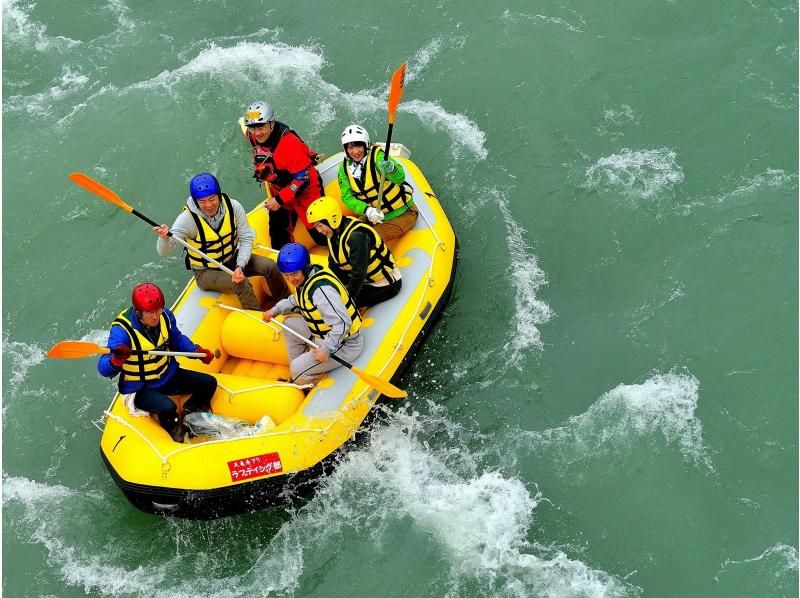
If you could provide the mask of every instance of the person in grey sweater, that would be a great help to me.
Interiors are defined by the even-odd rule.
[[[290,334],[283,335],[290,361],[290,372],[295,383],[300,384],[316,383],[323,373],[341,367],[340,363],[329,358],[334,354],[343,360],[352,362],[362,353],[364,341],[360,333],[361,317],[342,283],[328,270],[318,265],[311,265],[308,250],[297,242],[283,246],[278,256],[278,268],[295,288],[295,293],[264,312],[263,319],[268,322],[276,316],[297,313],[303,317],[286,318],[284,324],[305,338],[316,337],[318,348],[312,350],[301,340]]]
[[[190,195],[183,210],[170,228],[165,224],[152,228],[159,238],[156,245],[157,252],[165,258],[178,243],[171,237],[176,237],[186,242],[233,271],[232,275],[222,271],[217,265],[190,251],[185,252],[186,267],[191,270],[200,289],[235,294],[244,309],[259,310],[261,306],[247,276],[263,276],[267,282],[268,292],[274,302],[289,296],[289,289],[275,262],[269,258],[251,254],[255,235],[247,220],[246,212],[241,204],[221,191],[218,180],[211,173],[203,173],[193,177],[190,183]]]

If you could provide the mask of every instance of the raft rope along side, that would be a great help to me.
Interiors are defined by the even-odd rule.
[[[161,460],[163,465],[167,465],[169,454],[163,455],[155,446],[151,440],[135,427],[127,421],[107,410],[105,413],[106,417],[112,419],[117,422],[126,427],[135,433],[147,443],[153,451]]]
[[[181,452],[201,448],[213,444],[225,443],[258,438],[274,437],[299,433],[308,434],[312,433],[317,434],[327,434],[338,418],[332,419],[325,427],[319,428],[310,428],[298,430],[270,431],[253,436],[245,436],[233,438],[213,440],[208,440],[200,443],[184,445],[163,455],[150,440],[139,430],[127,421],[109,411],[104,412],[106,418],[112,419],[129,429],[145,441],[162,462],[162,465],[168,465],[170,457]]]
[[[260,390],[277,387],[290,387],[302,390],[308,388],[313,388],[312,384],[299,385],[287,382],[279,382],[235,390],[228,387],[218,381],[218,388],[221,388],[229,394],[229,398],[228,402],[237,394]]]

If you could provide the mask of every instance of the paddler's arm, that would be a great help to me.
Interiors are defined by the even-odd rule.
[[[403,168],[399,161],[390,156],[387,159],[396,167],[390,174],[386,174],[386,178],[391,182],[395,184],[401,184],[405,179],[405,173]],[[378,163],[384,160],[384,154],[382,150],[378,150],[376,157]]]
[[[292,180],[276,194],[276,200],[283,206],[291,206],[302,189],[306,187],[310,179],[310,171],[313,167],[309,153],[309,148],[294,135],[285,135],[275,150],[274,158],[276,165],[281,163],[281,168],[287,170],[291,173]]]
[[[353,301],[356,302],[356,298],[366,280],[368,263],[370,246],[370,239],[366,232],[357,229],[351,233],[349,240],[350,256],[350,264],[352,269],[348,272],[349,278],[347,281],[347,291]]]
[[[192,239],[196,237],[198,232],[195,222],[187,212],[182,211],[178,216],[170,229],[166,230],[166,225],[162,225],[158,227],[153,227],[154,231],[158,236],[156,247],[158,254],[162,257],[166,257],[179,243],[167,235],[167,232],[171,232],[173,236],[185,241],[187,238]]]
[[[328,284],[320,284],[312,295],[312,301],[319,311],[325,323],[332,327],[319,344],[321,350],[329,355],[339,350],[344,343],[345,338],[351,327],[352,321],[335,287]]]
[[[269,321],[273,317],[298,311],[295,296],[291,294],[290,296],[277,302],[271,309],[264,312],[264,320]]]
[[[122,345],[130,347],[130,340],[128,334],[118,325],[113,325],[110,330],[109,337],[106,345],[110,350]],[[98,372],[103,376],[109,378],[113,378],[120,373],[121,368],[114,366],[111,362],[113,354],[105,354],[100,356],[97,366]]]

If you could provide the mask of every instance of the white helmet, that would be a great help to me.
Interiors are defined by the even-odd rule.
[[[264,124],[271,121],[275,118],[271,104],[265,101],[256,101],[247,106],[244,117],[244,122],[246,126]]]
[[[351,124],[344,129],[341,136],[341,143],[346,150],[346,144],[352,142],[359,142],[364,143],[366,147],[370,147],[370,142],[369,133],[361,125],[355,124]]]

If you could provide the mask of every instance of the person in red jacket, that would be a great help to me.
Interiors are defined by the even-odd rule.
[[[256,101],[247,106],[244,117],[247,138],[253,149],[254,179],[268,184],[272,196],[264,204],[270,212],[269,223],[269,233],[273,248],[278,250],[294,240],[292,234],[298,217],[316,243],[325,246],[328,242],[307,221],[306,210],[310,204],[324,193],[321,177],[315,166],[316,155],[291,128],[275,119],[274,112],[270,104],[264,101]]]

